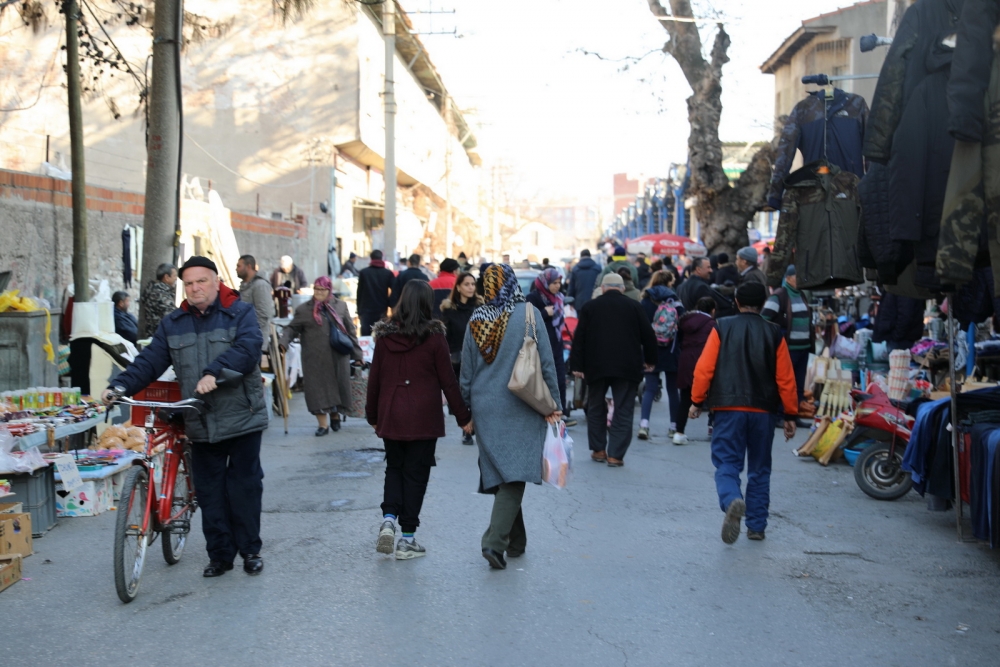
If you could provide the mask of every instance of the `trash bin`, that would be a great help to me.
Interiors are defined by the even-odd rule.
[[[36,386],[58,386],[59,379],[57,359],[52,362],[48,361],[43,347],[47,320],[45,311],[21,312],[20,311],[0,313],[0,391],[23,389]],[[58,348],[60,319],[61,310],[52,310],[51,315],[51,325],[49,339],[53,346],[54,351]]]

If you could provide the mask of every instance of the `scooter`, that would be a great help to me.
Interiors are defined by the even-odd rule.
[[[871,384],[867,391],[852,390],[851,395],[855,402],[854,430],[845,443],[845,448],[862,450],[854,465],[855,480],[862,491],[873,498],[881,500],[895,500],[907,494],[912,487],[912,478],[901,467],[903,455],[910,438],[914,419],[905,412],[906,404],[892,399],[877,385]]]

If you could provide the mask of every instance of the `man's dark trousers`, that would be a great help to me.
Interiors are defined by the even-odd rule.
[[[192,443],[193,475],[199,508],[202,514],[202,527],[210,560],[231,563],[238,553],[244,556],[260,553],[262,545],[260,537],[260,523],[264,474],[260,463],[261,431],[213,443]]]
[[[805,386],[805,379],[808,368],[808,363],[810,351],[807,349],[803,350],[788,350],[793,367],[797,388],[797,394],[800,404],[804,398]]]
[[[746,501],[746,525],[749,530],[764,531],[767,525],[769,501],[769,489],[772,461],[772,447],[776,418],[773,414],[740,410],[714,410],[714,428],[711,443],[712,462],[716,469],[715,478],[721,508],[724,512],[733,500],[742,497],[740,476],[746,459],[747,468]]]
[[[361,327],[361,336],[371,336],[372,332],[372,325],[386,316],[387,312],[386,310],[373,312],[369,311],[358,313]]]
[[[622,460],[631,443],[633,428],[633,420],[638,383],[619,378],[605,378],[593,383],[588,383],[588,400],[587,417],[589,446],[592,451],[605,451],[608,457]],[[610,387],[614,405],[614,411],[610,428],[607,424],[607,405],[605,397]]]

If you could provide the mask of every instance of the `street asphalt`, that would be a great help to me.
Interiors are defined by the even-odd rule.
[[[181,563],[166,566],[157,543],[150,550],[138,598],[126,606],[115,595],[112,566],[114,511],[92,518],[67,518],[35,543],[35,554],[24,561],[24,580],[0,594],[4,665],[200,665],[253,667],[351,665],[583,665],[898,666],[994,665],[1000,662],[1000,554],[981,544],[959,542],[953,513],[931,513],[916,492],[896,502],[877,502],[860,492],[846,463],[823,466],[794,458],[791,444],[776,430],[770,518],[766,541],[724,545],[704,418],[690,424],[691,445],[675,447],[665,439],[666,403],[654,405],[652,441],[634,441],[621,470],[590,462],[584,422],[574,428],[576,462],[567,490],[530,485],[523,501],[529,548],[504,571],[491,571],[480,553],[480,537],[488,522],[492,498],[477,494],[477,448],[463,445],[453,420],[439,445],[417,536],[428,556],[401,562],[375,552],[383,469],[380,441],[362,420],[350,419],[340,432],[314,438],[315,423],[297,394],[288,436],[277,418],[265,434],[262,456],[266,475],[262,526],[264,573],[250,578],[238,568],[215,580],[200,576],[207,561],[198,518]]]

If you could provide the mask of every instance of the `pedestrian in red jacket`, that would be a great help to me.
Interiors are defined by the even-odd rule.
[[[470,431],[471,413],[461,396],[459,385],[453,370],[443,323],[432,319],[433,291],[425,281],[413,280],[405,284],[391,318],[374,324],[375,350],[369,378],[366,408],[367,419],[385,444],[386,460],[382,523],[376,545],[378,553],[395,553],[396,559],[409,559],[424,556],[426,551],[414,538],[431,468],[435,463],[436,440],[445,435],[444,418],[440,398],[443,391],[460,427]],[[403,537],[395,544],[397,518]]]

